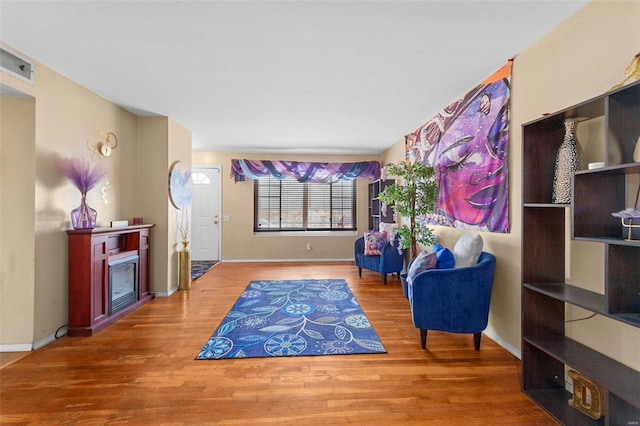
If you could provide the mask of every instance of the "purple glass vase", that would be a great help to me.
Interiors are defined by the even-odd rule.
[[[96,224],[97,212],[86,204],[86,194],[82,194],[81,205],[71,211],[71,222],[74,229],[93,229]]]

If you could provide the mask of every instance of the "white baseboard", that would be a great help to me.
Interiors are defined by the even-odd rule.
[[[21,352],[34,351],[39,349],[49,344],[62,337],[67,335],[68,326],[65,324],[57,329],[54,333],[32,343],[7,345],[0,345],[0,352]]]
[[[6,344],[0,345],[0,352],[28,352],[32,350],[32,344],[28,343],[23,343],[25,344]]]
[[[487,330],[482,333],[488,337],[509,352],[517,358],[521,360],[521,351],[514,347],[492,332]]]
[[[52,334],[40,340],[36,341],[32,344],[28,343],[20,344],[12,344],[0,345],[0,352],[25,352],[34,351],[39,349],[55,341],[56,339],[56,334]],[[58,335],[58,339],[66,334],[66,326],[64,332]],[[60,329],[56,332],[58,333]]]
[[[168,297],[177,292],[178,291],[178,287],[177,286],[172,288],[167,292],[152,292],[155,297]]]
[[[55,333],[51,335],[46,337],[35,342],[34,342],[33,346],[33,350],[36,350],[41,348],[55,341],[56,339]],[[60,337],[66,335],[66,328],[64,332]]]
[[[316,259],[318,258],[310,259],[303,259],[297,258],[293,259],[224,259],[220,262],[237,263],[268,263],[291,262],[348,262],[346,261],[352,262],[355,260],[352,258],[336,258]]]

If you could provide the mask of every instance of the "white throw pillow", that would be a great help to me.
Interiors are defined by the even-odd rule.
[[[472,234],[464,233],[459,239],[453,249],[453,253],[455,260],[455,268],[461,268],[471,266],[477,264],[481,253],[483,249],[483,242],[482,237],[478,234]]]
[[[393,242],[399,229],[399,225],[395,223],[385,223],[381,222],[379,225],[379,231],[382,232],[387,232],[388,242],[393,245]]]

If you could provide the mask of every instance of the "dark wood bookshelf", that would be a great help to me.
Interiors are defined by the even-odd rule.
[[[640,239],[627,240],[620,219],[610,214],[629,207],[629,196],[638,189],[628,183],[640,175],[640,163],[633,162],[633,151],[640,135],[640,82],[632,84],[530,122],[523,125],[522,304],[522,390],[561,424],[572,425],[615,425],[640,424],[640,372],[621,363],[565,335],[565,311],[567,303],[613,320],[612,327],[619,322],[640,329]],[[604,120],[604,132],[601,136],[605,166],[597,169],[576,171],[573,180],[573,198],[571,204],[553,204],[551,199],[556,152],[564,139],[564,119],[578,118],[582,121]],[[601,244],[604,248],[604,278],[602,294],[582,288],[579,283],[565,283],[565,246],[567,217],[571,217],[571,236],[573,240]],[[567,389],[566,369],[577,370],[596,384],[602,395],[602,418],[594,420],[568,405],[571,394]],[[590,135],[596,141],[600,135]]]
[[[380,223],[393,223],[394,219],[393,217],[394,211],[392,207],[387,207],[386,211],[383,211],[381,202],[378,198],[378,194],[384,190],[387,187],[396,182],[392,179],[380,180],[374,181],[368,185],[369,219],[368,229],[371,230],[378,231]]]

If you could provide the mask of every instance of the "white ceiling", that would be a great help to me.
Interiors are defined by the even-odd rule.
[[[0,40],[113,102],[137,114],[168,116],[192,131],[194,150],[296,153],[380,153],[514,57],[587,3],[583,0],[359,1],[68,1],[24,1],[0,0]]]

